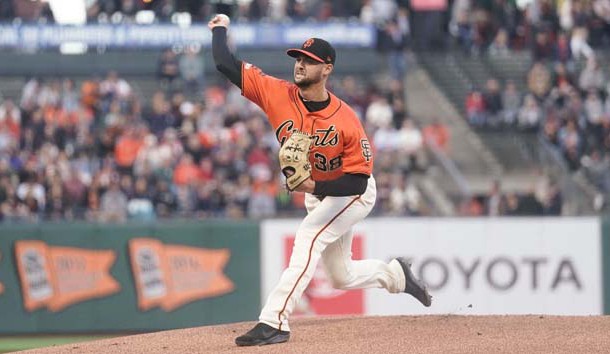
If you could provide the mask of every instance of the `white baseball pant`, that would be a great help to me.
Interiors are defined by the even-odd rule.
[[[378,260],[361,260],[355,261],[351,259],[352,226],[366,217],[373,208],[376,198],[376,187],[374,177],[370,176],[366,192],[362,196],[326,197],[321,201],[312,195],[306,194],[305,203],[308,213],[297,230],[293,248],[288,267],[283,273],[278,284],[272,291],[259,317],[259,321],[284,331],[289,331],[288,319],[313,276],[318,262],[322,256],[324,267],[335,288],[342,289],[385,288],[391,293],[403,292],[405,286],[405,278],[401,266],[394,260],[387,264]]]

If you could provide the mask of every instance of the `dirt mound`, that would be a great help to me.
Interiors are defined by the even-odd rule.
[[[291,322],[291,338],[288,343],[252,348],[235,347],[234,338],[250,329],[255,322],[210,326],[137,335],[20,352],[45,354],[60,353],[78,354],[83,353],[216,353],[350,353],[382,354],[393,353],[560,353],[610,353],[610,316],[574,317],[544,316],[451,316],[342,317],[296,319]]]

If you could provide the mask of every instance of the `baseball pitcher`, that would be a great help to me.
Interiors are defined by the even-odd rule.
[[[279,159],[288,190],[306,192],[305,204],[308,213],[298,228],[288,268],[284,271],[279,282],[269,296],[255,327],[234,341],[239,347],[287,342],[290,336],[289,317],[314,274],[317,264],[320,258],[335,288],[342,289],[384,288],[391,293],[407,292],[426,306],[431,306],[431,298],[424,284],[414,277],[406,260],[400,257],[387,263],[377,260],[365,260],[355,261],[351,259],[352,226],[368,215],[376,201],[376,185],[372,175],[373,155],[369,141],[357,116],[347,104],[326,89],[326,83],[334,68],[336,57],[335,49],[325,40],[317,38],[307,39],[300,48],[287,50],[287,54],[295,59],[292,83],[265,74],[252,64],[240,61],[232,54],[227,45],[227,33],[230,21],[226,15],[217,15],[207,24],[213,35],[212,50],[217,69],[242,90],[243,96],[255,103],[265,112],[280,144]]]

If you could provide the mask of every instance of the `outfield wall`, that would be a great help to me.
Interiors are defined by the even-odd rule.
[[[78,223],[74,224],[4,225],[0,229],[0,333],[22,333],[146,331],[190,327],[211,324],[256,320],[260,308],[288,261],[299,219],[276,219],[260,222],[180,222],[114,226]],[[385,315],[416,314],[530,314],[583,315],[610,314],[610,221],[601,221],[597,218],[441,218],[371,218],[355,227],[352,249],[354,259],[373,258],[388,261],[397,255],[412,258],[415,273],[429,284],[434,298],[433,306],[425,309],[409,296],[387,294],[383,289],[344,291],[333,289],[320,266],[294,316],[352,314]]]
[[[0,232],[0,282],[3,288],[0,294],[0,333],[19,333],[143,331],[189,327],[210,324],[251,320],[256,318],[260,301],[258,224],[254,223],[204,222],[174,222],[159,224],[141,225],[43,224],[32,226],[18,226],[2,225]]]

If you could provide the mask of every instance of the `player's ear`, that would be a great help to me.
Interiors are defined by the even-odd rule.
[[[332,64],[325,64],[325,68],[324,70],[325,74],[330,75],[332,72],[334,68],[334,65]]]

